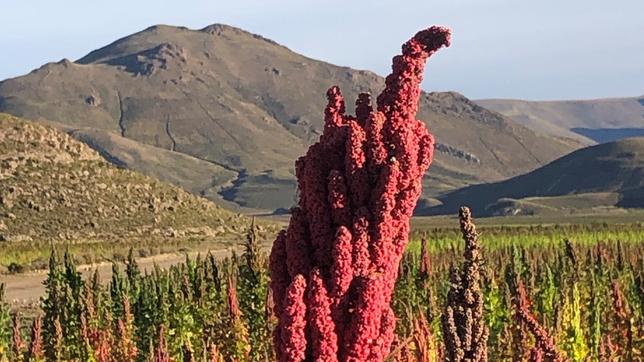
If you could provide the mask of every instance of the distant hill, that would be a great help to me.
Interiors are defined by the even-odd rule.
[[[0,82],[0,110],[60,127],[87,143],[112,162],[173,183],[224,205],[272,210],[291,206],[295,200],[294,162],[319,135],[322,129],[326,89],[338,84],[346,96],[349,112],[359,92],[379,93],[385,84],[383,78],[371,72],[337,66],[300,55],[272,41],[230,26],[215,24],[200,30],[158,25],[118,40],[74,62],[67,60],[47,64],[24,76]],[[530,171],[582,146],[583,142],[538,133],[508,118],[479,106],[458,93],[424,93],[421,98],[419,118],[424,120],[438,141],[436,161],[426,180],[426,202],[445,192],[476,183],[500,180]]]
[[[0,114],[0,239],[5,242],[24,242],[33,247],[47,248],[49,243],[106,242],[128,240],[128,246],[135,246],[137,240],[229,237],[245,232],[249,219],[220,208],[207,200],[193,195],[177,187],[131,171],[118,168],[107,162],[97,153],[86,145],[55,129],[26,121],[6,114]]]
[[[431,214],[452,213],[461,205],[470,205],[480,215],[535,214],[553,212],[583,212],[613,208],[644,208],[644,138],[631,138],[593,146],[578,150],[532,172],[500,182],[472,186],[447,194],[440,198],[445,204],[426,207],[418,211],[422,214]]]
[[[584,100],[560,101],[529,101],[505,99],[496,99],[476,100],[477,104],[505,115],[535,130],[561,136],[574,137],[575,134],[599,143],[608,142],[623,138],[640,136],[644,135],[644,96],[639,97]]]
[[[596,129],[580,127],[571,128],[571,131],[588,138],[598,143],[604,143],[632,137],[644,137],[644,127],[640,128],[604,128]]]

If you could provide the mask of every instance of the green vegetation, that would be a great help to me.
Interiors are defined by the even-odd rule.
[[[487,226],[479,227],[483,246],[487,252],[505,248],[518,247],[547,249],[558,248],[564,239],[569,239],[580,245],[594,245],[601,242],[610,243],[620,242],[637,245],[644,242],[644,223],[617,224],[599,223],[561,225],[557,224],[547,225],[517,225],[499,226],[495,224]],[[412,233],[411,241],[408,247],[408,251],[420,251],[420,239],[429,240],[428,247],[431,251],[437,252],[454,249],[458,250],[462,248],[462,238],[460,230],[456,228],[433,227],[425,229],[415,229]]]
[[[121,263],[114,264],[115,274],[107,284],[98,283],[99,275],[87,281],[79,280],[71,257],[52,254],[47,297],[43,300],[44,326],[42,344],[46,355],[62,354],[64,360],[90,355],[101,361],[124,357],[116,351],[130,350],[132,358],[118,360],[146,361],[153,354],[164,353],[179,360],[198,360],[196,356],[208,356],[214,361],[231,359],[255,361],[271,360],[272,356],[270,332],[274,325],[271,296],[268,290],[267,259],[258,246],[257,227],[248,231],[245,252],[217,262],[210,254],[164,270],[157,268],[150,274],[144,275],[139,271],[132,253]],[[637,360],[644,350],[644,336],[640,327],[644,321],[644,224],[589,224],[556,226],[479,227],[484,262],[481,271],[485,307],[484,316],[489,332],[488,346],[489,360],[500,361],[527,359],[536,343],[530,328],[520,322],[514,302],[520,296],[517,281],[525,285],[530,311],[555,341],[555,347],[573,361],[618,359]],[[449,285],[450,271],[462,257],[463,244],[459,230],[455,228],[415,229],[411,247],[403,259],[396,288],[394,304],[398,318],[397,332],[402,345],[395,349],[396,358],[440,355],[442,348],[441,318]],[[14,351],[8,307],[3,303],[0,308],[0,351]],[[29,341],[31,317],[22,317],[21,341]],[[425,253],[421,252],[420,238],[427,239]],[[0,352],[12,360],[13,352]],[[20,353],[29,353],[24,347]]]

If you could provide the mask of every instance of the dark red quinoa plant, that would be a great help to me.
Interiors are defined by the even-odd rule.
[[[421,82],[426,59],[439,49],[450,44],[450,31],[443,27],[434,26],[418,33],[402,46],[402,54],[393,58],[393,71],[386,79],[386,88],[378,97],[375,111],[368,94],[360,94],[356,103],[355,117],[345,114],[345,103],[338,87],[328,89],[324,130],[318,142],[310,147],[307,153],[296,162],[296,173],[300,195],[299,204],[293,209],[288,229],[280,233],[274,243],[270,260],[271,286],[279,322],[274,334],[274,345],[279,361],[381,361],[390,353],[396,320],[390,304],[401,258],[408,241],[409,221],[422,188],[421,180],[432,160],[434,140],[422,122],[416,119]]]

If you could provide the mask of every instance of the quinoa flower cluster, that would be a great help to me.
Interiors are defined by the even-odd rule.
[[[441,47],[450,45],[450,32],[446,27],[433,26],[418,33],[402,46],[402,54],[393,58],[392,73],[387,77],[385,90],[377,97],[375,110],[368,94],[360,94],[356,102],[355,116],[345,114],[345,103],[339,88],[334,86],[328,90],[323,135],[296,164],[300,204],[293,209],[288,228],[279,234],[273,245],[270,261],[271,284],[278,324],[274,334],[274,345],[279,361],[382,361],[389,354],[394,337],[395,319],[390,303],[401,257],[408,240],[409,222],[422,188],[421,180],[432,160],[434,140],[423,122],[416,119],[421,83],[426,60]]]

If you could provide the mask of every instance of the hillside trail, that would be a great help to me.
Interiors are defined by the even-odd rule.
[[[45,295],[45,288],[43,283],[47,275],[47,270],[40,270],[26,273],[10,275],[0,275],[0,283],[5,283],[5,301],[14,306],[30,306],[37,305],[41,297]],[[161,269],[167,269],[174,265],[185,262],[187,256],[194,259],[198,254],[205,255],[210,251],[216,259],[222,259],[231,255],[233,251],[239,253],[242,249],[242,245],[216,250],[201,250],[184,253],[169,253],[146,257],[136,258],[137,263],[142,273],[152,272],[156,263]],[[103,262],[99,263],[82,265],[78,266],[78,270],[85,281],[93,274],[94,270],[98,270],[101,282],[106,283],[111,280],[112,272],[112,262]],[[122,270],[124,265],[121,262]]]

